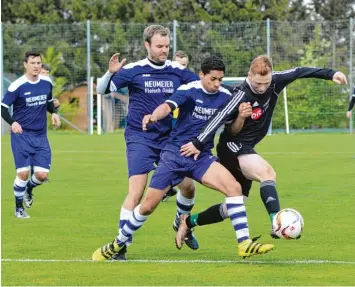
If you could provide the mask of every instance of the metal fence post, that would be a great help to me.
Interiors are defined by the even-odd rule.
[[[0,85],[1,99],[3,98],[4,94],[4,78],[5,80],[4,73],[4,56],[3,51],[4,53],[3,46],[3,23],[0,23],[0,71],[1,75],[0,79],[1,81]],[[5,134],[6,129],[7,130],[5,125],[7,125],[4,120],[1,119],[1,135]]]
[[[349,85],[350,89],[349,94],[349,100],[351,100],[353,89],[354,85],[353,84],[353,43],[353,18],[350,18],[349,21],[349,37],[350,35],[349,44]],[[351,115],[349,123],[349,132],[352,133],[353,131],[353,118]]]
[[[177,20],[173,20],[173,54],[174,56],[177,50],[177,30],[178,24]]]
[[[266,42],[267,46],[266,48],[267,52],[267,56],[270,56],[270,20],[268,17],[266,20],[266,36],[267,44]],[[271,135],[272,133],[272,119],[269,126],[268,133],[266,134]]]
[[[90,20],[87,20],[87,101],[88,121],[88,134],[92,134],[91,125],[92,117],[93,117],[92,113],[91,104],[92,99],[91,96],[91,88],[92,90],[91,83],[91,55],[90,57],[91,48],[90,46],[91,42],[90,33],[91,35],[90,28]]]

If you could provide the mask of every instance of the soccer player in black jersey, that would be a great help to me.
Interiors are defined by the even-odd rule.
[[[253,181],[260,182],[260,194],[271,220],[280,209],[280,205],[276,187],[276,173],[271,165],[254,150],[254,146],[262,140],[267,133],[280,92],[289,84],[299,78],[316,78],[333,81],[338,84],[347,84],[346,76],[341,72],[326,68],[299,67],[281,72],[273,72],[272,62],[271,58],[265,55],[257,56],[252,62],[246,81],[234,90],[234,95],[241,90],[245,92],[244,99],[240,102],[250,102],[252,109],[251,116],[245,119],[238,117],[238,104],[233,107],[223,108],[213,116],[197,138],[188,146],[182,147],[181,151],[184,156],[198,156],[204,145],[214,134],[222,121],[226,126],[220,137],[217,147],[217,154],[221,162],[234,176],[241,185],[244,197],[248,196]],[[218,204],[211,207],[202,213],[189,216],[182,216],[180,228],[191,228],[197,225],[205,225],[222,221],[228,216],[224,204]],[[228,125],[229,121],[235,124]],[[272,238],[277,236],[271,233]]]
[[[347,118],[349,118],[350,120],[351,116],[351,110],[353,109],[355,102],[355,86],[353,92],[351,99],[349,103],[349,106],[346,114]]]

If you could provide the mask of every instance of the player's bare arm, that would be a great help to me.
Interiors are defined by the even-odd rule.
[[[143,131],[146,131],[147,129],[147,125],[154,123],[166,117],[172,111],[169,105],[165,103],[163,103],[155,109],[153,113],[150,115],[145,115],[143,118],[142,123],[142,127]]]
[[[231,135],[235,135],[239,133],[242,128],[244,124],[245,119],[251,116],[252,111],[252,107],[249,101],[246,103],[241,103],[239,107],[239,112],[237,118],[229,125],[228,126],[228,131]]]

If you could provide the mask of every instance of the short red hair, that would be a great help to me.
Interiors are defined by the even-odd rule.
[[[259,74],[262,76],[264,76],[272,72],[272,60],[269,56],[265,55],[259,55],[261,56],[257,56],[252,62],[250,66],[250,71],[255,74]]]

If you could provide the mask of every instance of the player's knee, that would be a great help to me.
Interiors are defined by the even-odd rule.
[[[22,180],[22,181],[26,181],[28,179],[29,175],[29,171],[27,169],[26,171],[22,171],[17,173],[18,178]]]
[[[46,172],[37,172],[36,171],[35,176],[39,181],[43,182],[47,180],[48,178],[48,173]]]
[[[141,214],[146,216],[152,214],[156,207],[156,205],[149,201],[148,202],[144,202],[141,204],[140,211]]]
[[[226,192],[225,194],[227,197],[242,196],[242,189],[240,184],[236,181],[233,182],[227,185]]]
[[[178,186],[182,195],[189,198],[195,194],[195,185],[193,181],[191,180],[189,180],[183,183],[184,184],[178,185]]]
[[[274,180],[275,182],[276,178],[276,173],[274,169],[273,169],[271,165],[269,165],[265,168],[264,177],[263,175],[265,181],[266,180]]]

